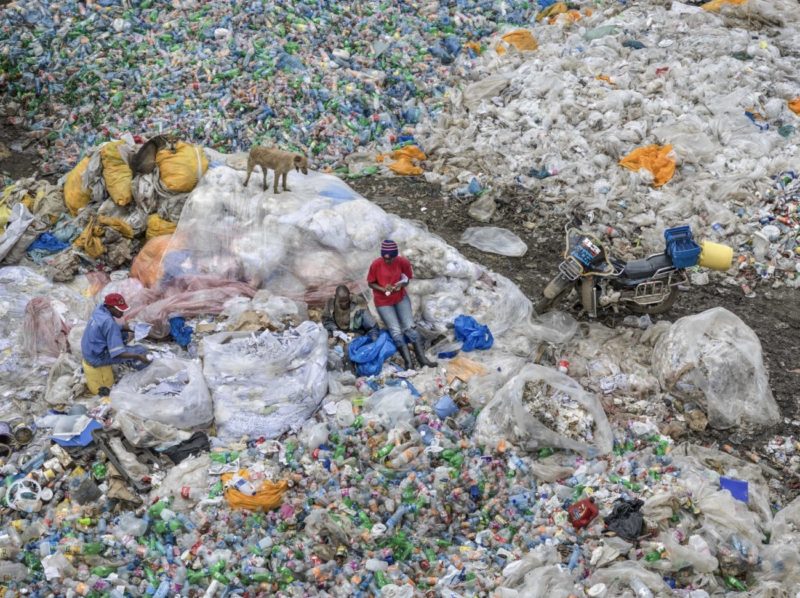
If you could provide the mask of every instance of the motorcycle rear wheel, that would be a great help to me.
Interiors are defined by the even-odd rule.
[[[628,306],[631,311],[638,314],[658,315],[668,312],[672,307],[677,299],[679,292],[677,287],[672,287],[669,294],[662,302],[648,305],[641,305],[634,303],[629,303]]]

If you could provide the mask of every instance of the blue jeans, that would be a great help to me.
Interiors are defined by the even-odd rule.
[[[418,341],[418,335],[415,326],[410,298],[406,295],[399,303],[391,306],[383,306],[377,307],[377,311],[388,330],[395,344],[399,346],[407,344],[404,335],[409,342],[414,343]]]

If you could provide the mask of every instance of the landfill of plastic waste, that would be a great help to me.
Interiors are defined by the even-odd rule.
[[[800,585],[800,445],[796,437],[773,435],[746,454],[699,445],[693,433],[767,429],[781,420],[757,335],[737,316],[720,307],[669,322],[629,315],[614,329],[554,311],[538,317],[517,285],[463,255],[424,227],[383,211],[329,172],[291,173],[281,195],[245,184],[246,155],[234,152],[262,140],[303,148],[321,164],[339,166],[350,152],[348,173],[366,173],[393,149],[387,171],[416,172],[424,154],[403,137],[417,120],[437,177],[463,198],[478,198],[480,216],[491,216],[495,182],[519,184],[637,231],[647,246],[660,226],[678,218],[742,243],[737,280],[795,283],[799,182],[788,166],[798,150],[790,143],[788,89],[765,85],[769,68],[787,74],[792,36],[752,40],[741,24],[748,19],[784,27],[794,15],[785,0],[712,0],[704,10],[689,3],[488,2],[422,3],[140,3],[135,7],[104,0],[94,3],[13,3],[2,11],[2,83],[10,88],[5,116],[38,132],[50,172],[69,173],[59,184],[25,178],[4,189],[0,208],[0,584],[6,595],[49,596],[446,596],[706,597],[742,593],[757,598],[788,595]],[[395,239],[415,270],[408,288],[419,334],[438,365],[405,372],[395,351],[382,352],[370,375],[356,375],[348,349],[354,335],[322,326],[324,304],[343,283],[370,302],[365,273],[385,238]],[[150,365],[99,370],[82,361],[81,340],[92,310],[110,293],[122,293],[130,309],[123,318]],[[133,173],[127,165],[144,138],[157,131],[178,130],[185,141],[159,152],[152,173]],[[499,254],[523,255],[525,243],[503,228],[474,229],[462,241]],[[723,99],[690,57],[741,67],[738,93]],[[490,128],[505,118],[506,100],[530,134]],[[460,126],[461,159],[437,140]],[[607,117],[625,133],[593,146]],[[269,79],[281,93],[262,98],[256,81]],[[615,252],[632,251],[630,234],[612,239]],[[446,92],[453,76],[465,78],[473,89]],[[648,78],[646,100],[633,88]],[[682,43],[690,27],[698,47]],[[706,102],[713,119],[695,113]],[[76,108],[79,92],[91,109]],[[134,100],[126,90],[147,89]]]
[[[54,282],[23,266],[0,267],[4,320],[3,370],[17,374],[0,380],[3,499],[0,574],[7,588],[32,595],[169,596],[249,594],[356,596],[471,595],[529,596],[552,592],[582,596],[708,596],[747,589],[758,595],[800,582],[800,562],[796,557],[798,507],[775,490],[781,473],[717,450],[679,441],[689,427],[762,425],[778,417],[755,335],[731,313],[714,309],[671,324],[633,316],[617,329],[578,323],[559,311],[537,318],[516,285],[476,264],[419,226],[386,213],[331,175],[292,173],[280,199],[246,186],[232,156],[210,153],[209,169],[185,198],[175,232],[153,238],[141,248],[132,268],[100,276],[84,263],[69,284]],[[343,332],[330,337],[320,323],[320,303],[341,282],[362,293],[366,269],[383,237],[395,238],[416,268],[409,290],[421,330],[439,364],[409,375],[391,358],[372,376],[356,376],[346,365]],[[80,333],[91,309],[110,292],[124,293],[131,307],[126,320],[155,361],[141,372],[119,367],[109,396],[87,394],[80,364]],[[719,355],[757,384],[734,402]],[[765,459],[795,454],[795,441],[775,438],[764,450]],[[60,354],[25,351],[30,347],[63,347]],[[50,302],[33,313],[28,307],[43,295]],[[41,385],[20,377],[39,368]],[[682,346],[684,328],[699,332]],[[27,319],[45,326],[7,326]],[[787,476],[799,463],[785,459]],[[736,353],[741,338],[752,345]]]
[[[628,257],[662,250],[662,230],[688,221],[696,233],[735,246],[740,262],[723,279],[751,297],[757,286],[800,286],[800,210],[797,177],[800,90],[794,75],[798,67],[800,13],[795,1],[748,2],[552,2],[527,29],[537,45],[522,50],[505,42],[506,31],[495,33],[480,56],[460,54],[450,71],[449,88],[437,112],[424,117],[414,131],[428,156],[426,179],[442,183],[479,221],[488,222],[509,188],[535,193],[538,201],[552,202],[582,216],[613,243],[615,254]],[[697,272],[694,284],[707,284],[708,276]]]

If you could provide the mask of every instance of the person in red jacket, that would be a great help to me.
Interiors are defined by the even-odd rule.
[[[408,259],[399,255],[398,245],[393,240],[384,240],[381,245],[381,257],[373,261],[368,271],[367,282],[373,291],[374,301],[377,311],[388,330],[403,360],[406,369],[412,369],[412,362],[407,343],[412,343],[417,360],[421,366],[435,367],[437,364],[428,360],[424,353],[419,335],[415,327],[411,303],[405,288],[413,277],[413,269]]]

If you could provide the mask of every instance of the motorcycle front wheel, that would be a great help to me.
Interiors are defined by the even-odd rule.
[[[635,303],[629,303],[628,306],[632,312],[639,314],[657,315],[665,313],[670,310],[677,299],[679,291],[677,287],[671,287],[670,292],[664,300],[658,303],[647,305],[642,305]]]
[[[555,305],[561,301],[572,289],[572,282],[567,280],[558,274],[547,286],[538,300],[534,305],[534,311],[537,316],[550,310]],[[553,295],[549,298],[547,295]]]

